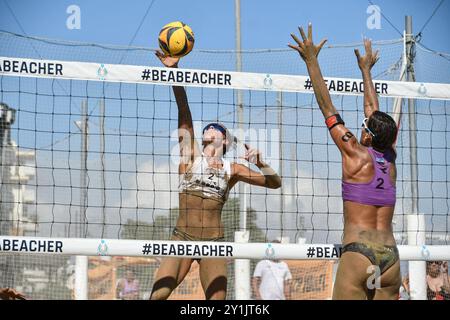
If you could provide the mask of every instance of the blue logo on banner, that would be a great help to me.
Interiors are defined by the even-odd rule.
[[[421,254],[423,258],[428,259],[430,257],[430,253],[428,249],[424,244],[422,247],[422,249]]]
[[[97,71],[97,74],[100,80],[105,80],[106,76],[107,76],[108,72],[104,65],[105,64],[101,64]]]
[[[264,80],[264,87],[267,88],[271,88],[273,83],[273,81],[270,75],[271,74],[267,74]]]
[[[266,258],[270,259],[274,257],[275,255],[275,251],[273,247],[272,248],[272,244],[269,243],[267,249],[266,247],[265,254]]]
[[[101,240],[101,243],[98,245],[97,254],[103,256],[108,254],[108,247],[105,240]]]

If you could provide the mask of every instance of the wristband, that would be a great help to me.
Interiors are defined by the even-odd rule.
[[[335,114],[331,116],[327,118],[326,118],[325,122],[329,130],[330,130],[335,127],[335,126],[340,124],[345,125],[345,124],[340,115],[339,114]]]

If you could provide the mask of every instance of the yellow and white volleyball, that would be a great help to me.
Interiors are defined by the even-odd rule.
[[[174,57],[182,57],[186,55],[193,49],[194,43],[194,35],[192,29],[187,25],[180,21],[176,21],[165,25],[161,30],[159,34],[159,45],[162,51],[167,55]]]

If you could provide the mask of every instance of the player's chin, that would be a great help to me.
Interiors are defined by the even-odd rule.
[[[363,139],[365,138],[361,137],[360,142],[361,145],[367,147],[371,147],[371,144],[366,140],[368,139]]]

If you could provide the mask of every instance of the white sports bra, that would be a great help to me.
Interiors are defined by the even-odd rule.
[[[209,167],[206,158],[202,153],[202,156],[197,157],[191,167],[186,173],[180,175],[180,180],[179,191],[182,192],[199,196],[203,198],[213,199],[223,203],[227,200],[229,193],[229,188],[228,183],[231,176],[231,162],[222,158],[223,168],[215,168]]]

